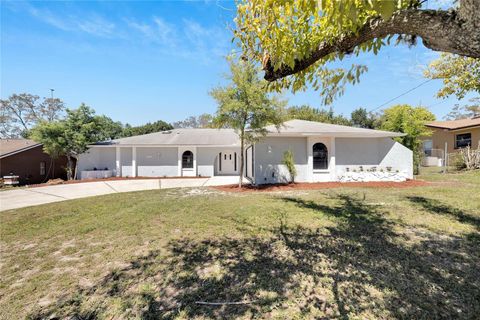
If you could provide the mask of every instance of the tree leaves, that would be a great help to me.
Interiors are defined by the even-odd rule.
[[[286,66],[292,69],[298,61],[309,57],[311,53],[322,43],[333,43],[347,34],[354,33],[373,17],[381,17],[387,21],[397,10],[413,6],[418,6],[420,2],[416,0],[324,0],[319,1],[307,0],[273,1],[255,0],[243,0],[238,3],[237,11],[235,36],[246,57],[255,61],[262,62],[267,54],[274,71]],[[324,104],[330,104],[334,99],[343,93],[347,85],[358,83],[361,74],[367,70],[364,66],[356,66],[346,70],[341,70],[337,67],[332,67],[332,62],[343,59],[346,54],[371,51],[376,55],[385,44],[381,38],[365,42],[357,48],[352,48],[351,52],[337,52],[321,59],[311,66],[285,79],[278,80],[268,88],[278,91],[282,88],[288,88],[294,92],[304,90],[308,87],[318,90]]]
[[[0,100],[0,121],[1,119],[0,136],[3,138],[15,138],[28,136],[28,131],[38,123],[42,121],[51,121],[59,118],[64,113],[65,109],[63,101],[57,98],[45,98],[40,102],[39,96],[26,93],[22,93],[20,94],[12,94],[8,99]]]
[[[420,155],[421,137],[431,136],[431,131],[424,125],[427,122],[436,120],[434,114],[424,107],[413,107],[409,105],[396,105],[384,110],[381,120],[382,123],[381,127],[383,130],[406,133],[407,135],[403,137],[394,138],[413,151],[414,161],[414,169],[417,170],[420,163]]]
[[[283,109],[285,102],[280,100],[277,96],[268,93],[266,89],[266,82],[259,77],[259,69],[252,63],[247,61],[237,60],[230,58],[230,69],[231,73],[226,77],[231,81],[227,86],[215,88],[211,90],[210,95],[218,102],[218,109],[213,123],[218,127],[227,127],[235,129],[241,137],[243,136],[246,140],[252,142],[260,136],[264,134],[264,127],[269,124],[279,125],[283,119]]]
[[[480,93],[480,59],[469,58],[446,53],[442,53],[440,57],[431,63],[424,73],[427,78],[434,79],[442,79],[444,87],[437,92],[437,97],[441,98],[445,98],[451,95],[455,95],[458,99],[462,99],[470,91]]]

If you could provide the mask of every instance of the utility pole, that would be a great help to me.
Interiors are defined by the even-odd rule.
[[[51,93],[51,99],[53,99],[53,93],[55,90],[54,89],[50,89]]]

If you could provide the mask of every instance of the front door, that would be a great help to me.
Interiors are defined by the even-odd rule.
[[[192,151],[188,150],[187,150],[183,152],[182,157],[182,176],[195,176],[194,159],[194,155]]]
[[[234,174],[237,170],[237,152],[227,151],[219,153],[219,161],[218,166],[220,175],[221,174]]]

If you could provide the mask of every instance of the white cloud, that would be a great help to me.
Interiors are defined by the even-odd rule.
[[[115,24],[106,20],[99,16],[92,16],[84,20],[73,20],[74,24],[79,27],[79,29],[87,33],[98,36],[110,37],[110,36],[114,35],[115,31]]]
[[[69,12],[65,14],[51,11],[47,8],[25,2],[15,5],[15,10],[20,10],[28,12],[34,18],[57,29],[67,32],[91,35],[95,37],[117,39],[140,45],[148,45],[161,54],[196,60],[201,63],[208,64],[228,54],[230,47],[230,36],[227,29],[214,25],[207,26],[191,19],[184,19],[174,23],[170,22],[165,17],[153,16],[147,20],[140,20],[132,18],[125,18],[119,21],[114,21],[96,13],[80,12]]]
[[[142,40],[157,46],[157,49],[163,53],[177,56],[185,58],[191,58],[203,63],[207,64],[214,60],[219,58],[228,52],[229,38],[226,30],[218,27],[207,27],[195,21],[184,19],[181,24],[173,24],[158,16],[153,16],[150,21],[142,22],[134,21],[130,19],[124,19],[132,31],[137,32],[137,36],[140,35]],[[131,37],[133,41],[137,38],[133,34]]]
[[[161,18],[157,17],[154,17],[154,21],[156,25],[157,29],[158,38],[159,38],[161,42],[166,43],[174,43],[174,42],[176,35],[176,31],[174,26],[167,23]]]
[[[212,60],[217,59],[227,54],[230,42],[230,37],[226,29],[215,26],[211,27],[205,27],[195,21],[185,19],[183,20],[184,28],[184,34],[190,45],[198,57],[204,60],[204,62],[208,62]]]
[[[21,3],[23,9],[27,11],[30,15],[43,22],[63,31],[74,32],[81,32],[100,37],[115,37],[116,27],[114,23],[96,14],[89,14],[75,15],[71,14],[67,15],[54,14],[49,9],[40,9],[26,2]]]

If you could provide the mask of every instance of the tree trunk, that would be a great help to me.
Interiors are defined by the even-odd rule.
[[[480,58],[480,7],[480,0],[461,0],[459,10],[430,10],[406,9],[395,12],[390,19],[384,20],[380,17],[373,18],[360,28],[357,33],[346,34],[333,41],[320,43],[308,56],[295,60],[294,68],[284,65],[275,70],[271,58],[267,55],[263,65],[266,80],[273,81],[303,71],[319,60],[335,53],[351,53],[354,48],[368,41],[378,38],[383,38],[390,35],[403,34],[421,37],[425,46],[433,50],[452,53],[475,58]]]
[[[73,170],[72,166],[72,162],[70,154],[68,154],[66,155],[67,161],[67,180],[72,180],[72,174]]]
[[[73,179],[75,180],[77,179],[78,163],[78,159],[79,158],[75,157],[75,161],[74,172]]]
[[[241,145],[240,160],[240,164],[239,183],[239,188],[242,188],[243,179],[244,165],[244,140],[245,140],[244,136],[244,132],[242,132],[241,139]]]

